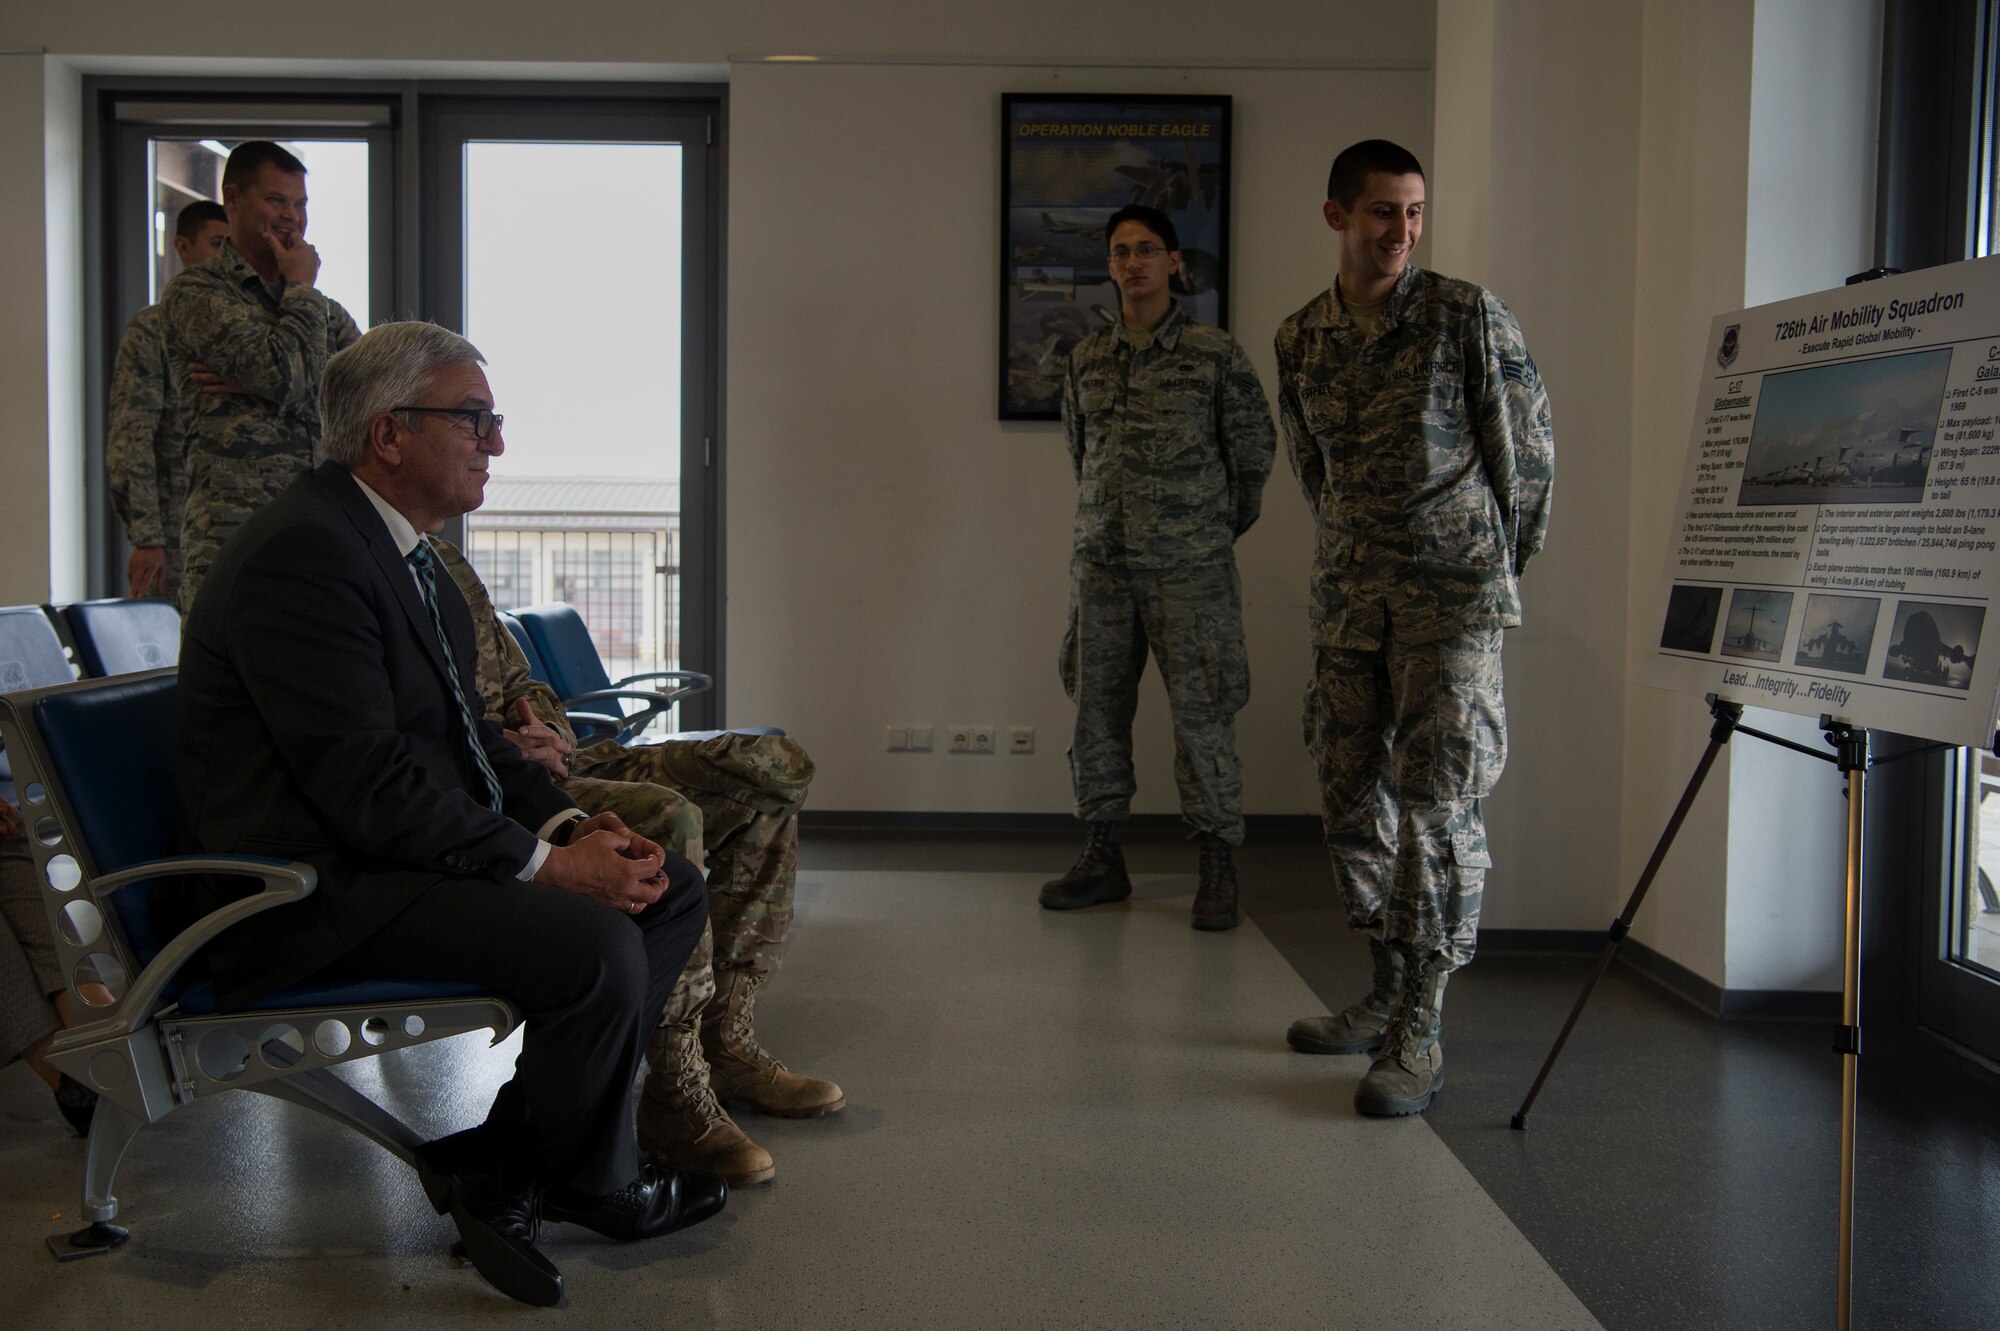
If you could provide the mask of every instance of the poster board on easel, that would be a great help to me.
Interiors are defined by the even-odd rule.
[[[1658,687],[1978,747],[1993,740],[2000,648],[1982,650],[2000,635],[2000,398],[2000,256],[1928,269],[1717,316],[1712,324],[1654,620],[1658,632],[1640,679]]]

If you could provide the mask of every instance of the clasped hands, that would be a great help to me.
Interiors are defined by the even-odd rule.
[[[534,714],[527,698],[523,697],[515,699],[516,712],[521,722],[520,729],[503,729],[504,735],[520,749],[526,757],[543,765],[554,783],[561,785],[569,775],[567,760],[573,748],[562,735],[539,720]]]
[[[552,846],[534,881],[585,895],[630,914],[637,914],[659,899],[670,883],[664,869],[665,852],[659,845],[629,829],[616,814],[604,812],[576,822],[568,845]]]
[[[667,886],[662,847],[631,831],[616,814],[604,812],[577,822],[567,846],[553,847],[537,879],[599,900],[635,915],[657,900]],[[536,718],[526,697],[515,700],[521,728],[502,731],[527,757],[544,765],[557,785],[567,779],[570,745],[559,733]]]

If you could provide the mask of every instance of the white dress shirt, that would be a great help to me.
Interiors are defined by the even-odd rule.
[[[358,477],[354,477],[356,484],[381,517],[398,552],[404,557],[406,570],[422,596],[422,584],[416,570],[407,563],[408,557],[422,538],[408,519]],[[552,849],[551,834],[562,824],[584,818],[583,811],[574,807],[549,818],[537,832],[537,845],[528,862],[516,875],[519,881],[531,881],[544,864]]]

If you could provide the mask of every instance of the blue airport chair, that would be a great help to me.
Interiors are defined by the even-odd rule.
[[[231,1090],[250,1090],[309,1108],[355,1130],[412,1166],[422,1137],[329,1070],[332,1065],[483,1028],[504,1039],[520,1021],[511,1003],[471,986],[425,981],[303,982],[263,998],[241,1012],[218,1013],[211,981],[188,982],[181,973],[204,945],[248,916],[308,897],[316,888],[316,871],[308,864],[254,856],[167,856],[175,764],[177,674],[164,670],[0,695],[0,728],[12,757],[40,887],[72,1001],[85,1020],[55,1037],[49,1062],[99,1094],[84,1166],[83,1230],[48,1241],[59,1258],[114,1246],[124,1240],[112,1187],[120,1160],[139,1130],[198,1099]],[[257,879],[262,889],[213,912],[168,938],[153,915],[153,891],[162,880],[199,874]],[[109,1006],[85,996],[94,983],[111,991]]]
[[[531,663],[538,658],[548,673],[541,675],[562,698],[566,709],[574,704],[608,703],[623,725],[616,738],[629,744],[655,718],[668,712],[680,698],[712,688],[710,676],[692,671],[649,671],[612,682],[582,619],[572,607],[560,603],[520,608],[512,612],[533,646]],[[636,685],[652,681],[666,681],[666,690],[640,689]],[[637,710],[627,712],[624,703],[638,703]]]
[[[71,681],[76,677],[54,626],[40,605],[0,607],[0,694]]]
[[[625,728],[623,716],[610,713],[570,709],[565,702],[564,711],[578,739],[585,744],[599,740],[617,738]],[[527,662],[531,678],[554,687],[550,682],[549,672],[526,628],[515,614],[505,611],[496,611],[499,620],[520,647]]]
[[[68,682],[76,677],[54,626],[40,606],[0,607],[0,694]],[[11,767],[4,745],[0,742],[0,797],[19,807]]]
[[[181,616],[174,605],[164,600],[119,598],[72,603],[57,608],[75,647],[78,664],[86,677],[99,678],[177,666],[181,636]]]

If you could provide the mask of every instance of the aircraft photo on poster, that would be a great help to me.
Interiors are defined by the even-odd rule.
[[[1825,595],[1808,596],[1797,652],[1793,662],[1800,667],[1862,673],[1870,652],[1882,602],[1875,598]]]
[[[2000,655],[1982,650],[1988,607],[2000,577],[2000,257],[1889,277],[1717,317],[1711,328],[1656,613],[1660,636],[1641,678],[1654,686],[1963,744],[1992,744]]]
[[[1137,203],[1166,212],[1177,232],[1183,261],[1172,288],[1183,310],[1202,322],[1223,326],[1227,317],[1226,291],[1231,99],[1225,96],[1007,94],[1003,96],[1000,419],[1057,419],[1068,351],[1090,331],[1119,317],[1119,293],[1110,276],[1104,227],[1117,208]]]
[[[1839,363],[1764,377],[1737,501],[1740,507],[1815,504],[1914,504],[1922,501],[1951,351],[1947,349]]]

